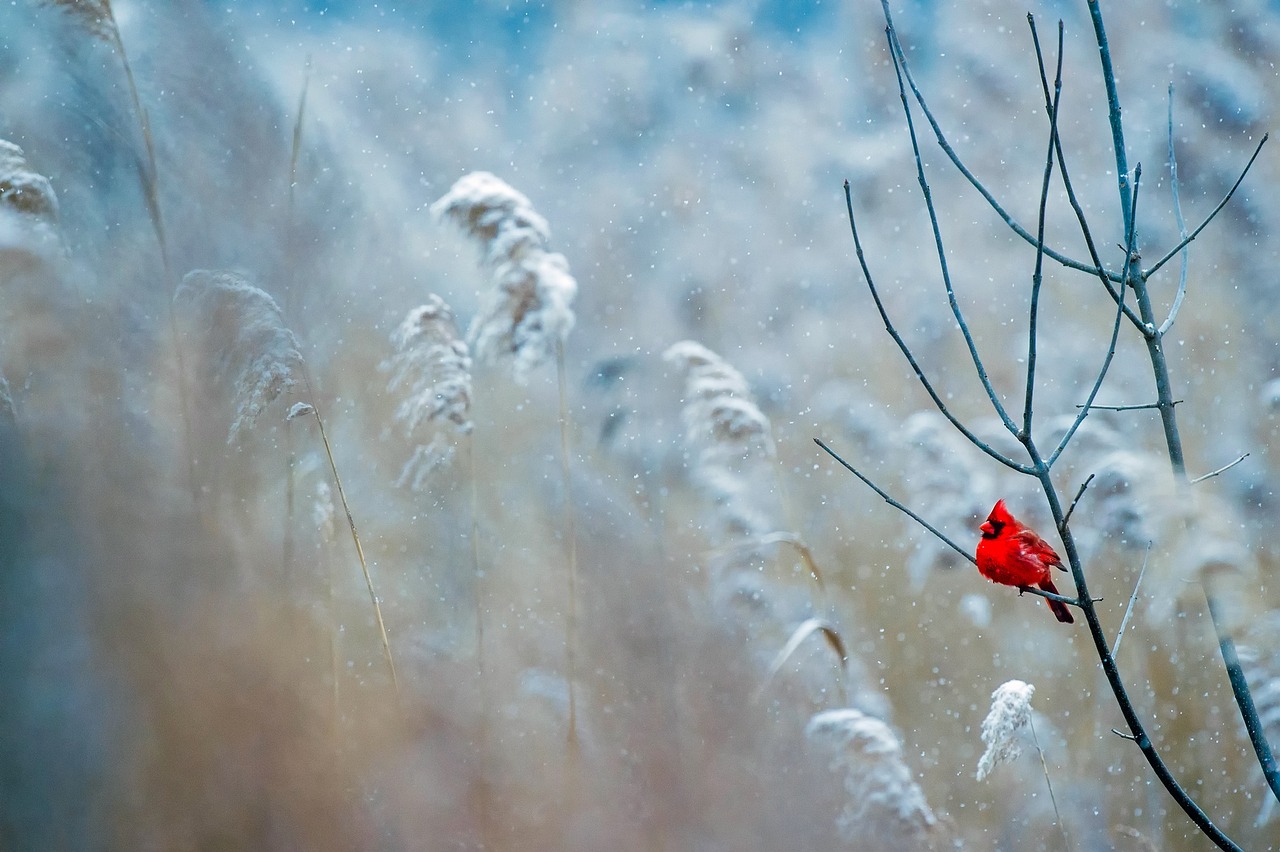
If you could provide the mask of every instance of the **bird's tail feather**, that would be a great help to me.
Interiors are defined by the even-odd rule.
[[[1044,599],[1058,621],[1064,623],[1074,623],[1074,619],[1067,605],[1059,601],[1048,599]],[[1039,588],[1043,590],[1055,594],[1059,593],[1052,580],[1047,580],[1039,584]]]

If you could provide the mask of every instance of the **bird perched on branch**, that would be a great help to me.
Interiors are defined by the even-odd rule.
[[[980,574],[994,582],[1024,589],[1035,586],[1047,592],[1058,594],[1051,575],[1051,568],[1066,569],[1056,551],[1036,533],[1021,523],[1007,510],[1004,500],[996,503],[987,519],[980,527],[982,535],[977,547],[976,560]],[[1067,606],[1062,602],[1046,598],[1046,602],[1059,622],[1074,623],[1073,618]]]

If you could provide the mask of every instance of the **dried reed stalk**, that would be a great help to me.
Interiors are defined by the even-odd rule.
[[[572,306],[578,288],[563,255],[548,251],[549,226],[524,195],[488,172],[473,172],[458,180],[430,209],[437,218],[452,221],[482,246],[482,265],[491,270],[495,285],[480,313],[472,320],[467,337],[475,358],[482,362],[510,362],[514,379],[524,383],[531,371],[553,357],[557,370],[567,572],[566,661],[569,701],[568,740],[573,751],[578,745],[576,688],[577,620],[577,534],[570,470],[570,442],[564,343],[576,320]]]

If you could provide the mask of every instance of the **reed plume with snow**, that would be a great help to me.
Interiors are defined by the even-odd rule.
[[[758,477],[770,470],[776,451],[769,422],[757,405],[743,375],[720,356],[697,342],[686,340],[668,347],[663,357],[682,371],[685,377],[685,395],[681,418],[685,427],[685,445],[691,459],[690,472],[695,483],[714,503],[731,539],[757,537],[773,530],[772,513],[762,506]]]
[[[390,375],[387,392],[404,395],[394,414],[406,438],[415,443],[397,481],[398,486],[408,485],[413,491],[422,491],[433,471],[450,463],[455,453],[455,445],[449,433],[468,434],[472,429],[470,414],[472,388],[470,355],[466,343],[460,339],[449,306],[438,296],[431,294],[423,305],[412,309],[390,337],[396,353],[381,366]]]
[[[253,426],[264,409],[281,395],[295,386],[302,370],[303,362],[296,337],[285,325],[279,308],[274,299],[239,273],[225,270],[193,270],[185,276],[174,297],[176,312],[189,322],[189,332],[211,360],[207,378],[217,385],[225,385],[235,403],[235,413],[229,428],[227,442],[234,445],[242,431]]]
[[[862,848],[920,849],[928,847],[938,822],[905,761],[901,744],[894,732],[882,721],[857,710],[845,708],[820,712],[812,717],[804,731],[810,742],[828,754],[830,771],[843,775],[846,804],[837,822],[842,837]]]
[[[447,193],[430,207],[434,216],[454,222],[481,245],[483,253],[482,263],[492,271],[495,287],[469,328],[467,338],[477,359],[485,363],[511,360],[514,378],[523,383],[531,371],[553,357],[574,326],[575,316],[572,305],[578,288],[563,255],[548,251],[549,226],[523,194],[488,172],[477,171],[460,178]]]

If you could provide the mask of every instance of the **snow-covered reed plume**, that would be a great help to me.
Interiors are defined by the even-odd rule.
[[[382,365],[391,375],[388,385],[389,393],[404,395],[394,414],[406,437],[416,444],[397,481],[397,485],[407,485],[414,491],[421,491],[433,471],[451,462],[456,448],[448,433],[450,425],[454,433],[465,434],[472,430],[470,412],[472,388],[470,355],[466,343],[459,339],[452,313],[444,301],[432,293],[425,304],[411,310],[391,336],[395,354]]]
[[[764,469],[770,469],[776,451],[769,422],[757,405],[742,374],[715,353],[698,343],[686,340],[675,344],[666,350],[663,357],[685,373],[685,395],[682,417],[685,428],[685,444],[691,459],[691,473],[695,482],[715,503],[731,537],[756,537],[774,530],[768,513],[761,509],[756,476]]]
[[[836,823],[842,837],[860,848],[911,849],[927,848],[938,821],[905,762],[900,742],[888,725],[855,709],[836,709],[821,712],[811,717],[805,732],[810,742],[830,754],[829,767],[833,773],[843,773],[846,803]]]
[[[0,375],[0,421],[13,422],[16,416],[14,403],[8,381],[3,375]]]
[[[44,0],[45,4],[62,10],[90,35],[103,41],[114,43],[118,40],[118,32],[110,0]]]
[[[0,140],[0,204],[8,210],[51,223],[56,222],[58,215],[57,199],[50,182],[47,178],[31,169],[21,148],[5,140]]]
[[[185,276],[174,297],[175,313],[187,323],[188,333],[208,359],[210,381],[227,392],[236,406],[226,441],[233,444],[244,429],[251,428],[266,406],[295,385],[302,371],[303,363],[296,337],[284,324],[279,307],[272,297],[236,272],[221,270],[194,270]]]
[[[572,307],[578,286],[563,255],[548,251],[549,227],[525,196],[489,172],[473,172],[458,180],[447,193],[430,207],[434,216],[454,222],[481,245],[484,265],[492,270],[495,288],[469,328],[467,338],[477,359],[487,363],[511,359],[514,378],[523,382],[531,371],[555,355],[557,347],[566,339],[576,320]]]
[[[21,148],[5,140],[0,140],[0,253],[17,252],[40,255],[57,244],[58,203],[50,181],[30,167]]]
[[[1015,760],[1022,752],[1022,739],[1029,728],[1031,717],[1030,701],[1035,690],[1034,686],[1020,680],[1011,680],[1002,684],[993,692],[990,710],[982,724],[981,739],[986,745],[986,749],[980,759],[976,774],[978,781],[986,778],[997,765]]]

